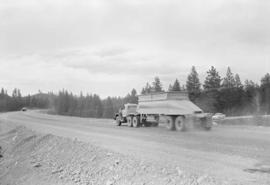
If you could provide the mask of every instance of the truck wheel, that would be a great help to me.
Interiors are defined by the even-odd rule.
[[[121,126],[121,120],[120,116],[117,116],[116,119],[116,124],[117,126]]]
[[[165,125],[166,123],[166,128],[169,130],[175,130],[175,126],[174,119],[172,116],[168,116],[166,117],[166,121]]]
[[[132,122],[132,118],[133,117],[129,116],[127,118],[127,123],[129,127],[132,127],[133,126]]]
[[[139,117],[135,116],[134,116],[132,120],[133,127],[139,127],[140,126],[140,122]]]
[[[178,116],[175,120],[175,126],[176,130],[181,131],[185,131],[186,130],[185,119],[183,116]]]

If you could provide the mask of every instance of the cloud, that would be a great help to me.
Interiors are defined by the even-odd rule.
[[[99,50],[96,49],[92,51],[88,48],[87,52],[82,50],[75,50],[70,53],[66,51],[60,52],[56,55],[54,54],[47,56],[41,56],[45,58],[41,60],[49,63],[53,63],[57,62],[65,67],[87,71],[91,74],[96,74],[125,75],[126,77],[131,76],[148,76],[159,75],[163,76],[177,74],[181,73],[181,68],[185,69],[181,63],[176,63],[168,61],[167,57],[163,56],[158,58],[154,54],[148,53],[142,53],[139,51],[121,47],[114,46],[113,49],[109,48],[102,48]]]
[[[56,90],[64,88],[76,91],[89,90],[105,95],[123,95],[133,87],[140,89],[147,81],[151,82],[154,76],[160,76],[165,86],[172,82],[175,78],[179,78],[183,85],[192,65],[196,66],[199,73],[203,80],[206,70],[212,65],[216,67],[223,76],[227,66],[231,66],[234,73],[239,73],[243,81],[247,78],[258,81],[262,75],[270,70],[269,61],[270,38],[269,11],[270,5],[269,1],[243,0],[208,0],[204,1],[196,0],[171,1],[163,0],[133,0],[129,1],[121,0],[84,0],[80,1],[70,0],[43,0],[39,1],[29,0],[16,1],[12,0],[3,0],[0,4],[0,78],[3,85],[11,88],[20,86],[28,91],[33,92],[41,87],[47,90]]]
[[[123,55],[129,51],[127,48],[121,48],[114,47],[110,48],[106,48],[102,50],[96,52],[96,54],[100,57],[113,57],[119,55]]]

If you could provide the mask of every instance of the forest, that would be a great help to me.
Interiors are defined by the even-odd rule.
[[[260,85],[250,80],[245,80],[243,84],[238,73],[234,74],[228,66],[226,75],[222,78],[217,70],[212,66],[206,73],[206,77],[201,84],[200,79],[195,67],[193,66],[188,76],[185,84],[180,84],[179,80],[176,78],[174,82],[170,84],[168,89],[164,88],[159,77],[155,77],[152,83],[147,82],[145,86],[141,90],[140,94],[144,94],[167,91],[185,91],[188,93],[190,100],[196,104],[206,112],[214,113],[219,112],[224,113],[229,116],[235,116],[257,114],[270,114],[270,74],[268,73],[261,77]],[[134,88],[124,97],[108,97],[102,100],[98,94],[84,94],[76,95],[66,90],[61,90],[57,95],[51,92],[43,93],[40,91],[34,95],[22,96],[20,90],[16,88],[13,90],[11,95],[2,87],[0,95],[0,112],[13,111],[17,111],[25,107],[29,108],[48,109],[50,113],[54,114],[74,116],[100,118],[112,118],[115,112],[116,112],[126,103],[138,103],[137,92]]]

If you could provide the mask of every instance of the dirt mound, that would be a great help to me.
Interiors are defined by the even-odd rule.
[[[0,180],[1,184],[20,184],[24,185],[39,184],[78,184],[82,185],[99,184],[105,185],[130,184],[209,184],[216,184],[216,181],[207,175],[195,175],[187,174],[178,167],[172,166],[162,166],[149,162],[136,159],[132,157],[113,152],[87,143],[81,142],[75,139],[70,139],[58,137],[51,135],[43,135],[27,129],[21,126],[13,128],[0,122],[1,133],[0,131],[0,142],[2,159],[0,157]]]

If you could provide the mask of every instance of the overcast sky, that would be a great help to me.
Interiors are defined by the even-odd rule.
[[[147,0],[25,0],[0,0],[0,87],[4,87],[10,90],[16,87],[21,89],[24,94],[37,92],[40,88],[42,92],[52,91],[56,92],[64,88],[79,94],[79,91],[97,93],[102,97],[111,96],[125,96],[133,87],[140,91],[147,81],[152,82],[155,75],[160,77],[165,89],[177,78],[184,84],[192,65],[196,67],[202,82],[208,69],[212,65],[216,67],[223,77],[227,67],[231,67],[233,73],[239,73],[242,81],[248,78],[258,83],[262,76],[270,71],[270,0]]]

